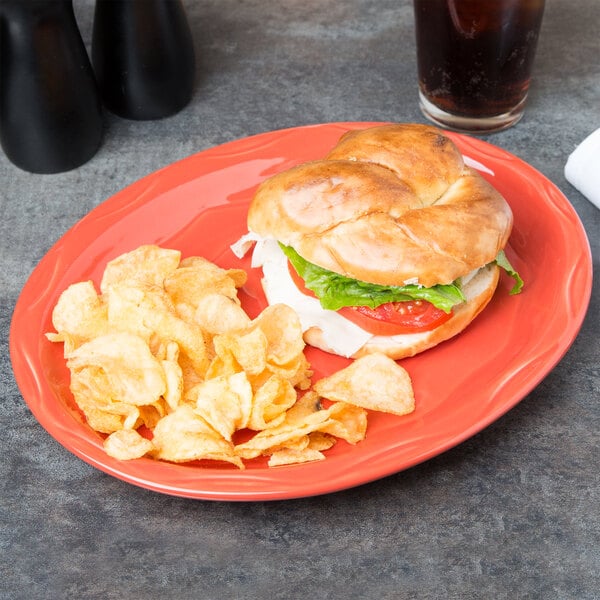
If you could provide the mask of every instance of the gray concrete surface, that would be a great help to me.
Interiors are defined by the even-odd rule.
[[[54,242],[95,206],[138,178],[199,150],[263,131],[329,121],[424,121],[418,110],[412,4],[407,0],[282,0],[185,0],[198,55],[197,85],[192,102],[180,114],[161,121],[132,122],[106,114],[106,133],[97,156],[75,171],[49,176],[27,174],[0,157],[0,599],[292,599],[296,598],[535,599],[591,600],[600,597],[598,450],[600,295],[597,282],[582,330],[565,357],[519,405],[482,432],[445,454],[383,480],[325,496],[268,503],[226,503],[188,500],[154,493],[114,479],[76,458],[45,432],[29,411],[15,383],[8,354],[8,331],[16,299],[32,270]],[[590,237],[596,277],[599,269],[600,212],[567,183],[562,172],[568,155],[583,138],[600,125],[600,3],[590,0],[548,0],[527,114],[515,128],[483,138],[523,158],[556,184],[571,201]],[[74,1],[84,41],[90,48],[93,0]]]

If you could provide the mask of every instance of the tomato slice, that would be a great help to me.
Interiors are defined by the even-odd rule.
[[[367,331],[375,335],[392,335],[423,332],[432,330],[448,320],[452,317],[452,313],[446,313],[429,302],[422,300],[413,300],[409,301],[385,303],[375,308],[360,306],[345,307],[337,311],[338,313]]]
[[[453,313],[447,313],[425,300],[413,300],[409,301],[385,303],[375,308],[364,306],[351,306],[342,308],[336,312],[373,335],[383,335],[388,336],[393,335],[424,332],[434,329],[451,318]],[[306,287],[302,279],[288,260],[288,269],[295,284],[302,293],[309,296],[316,297],[314,293]]]

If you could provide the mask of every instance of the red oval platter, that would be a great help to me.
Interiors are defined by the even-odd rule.
[[[249,258],[239,261],[228,247],[246,231],[246,212],[255,188],[264,179],[295,164],[323,156],[346,130],[367,127],[376,123],[335,123],[300,127],[261,134],[202,151],[138,180],[98,206],[67,232],[38,264],[24,287],[15,308],[10,333],[10,353],[16,380],[27,405],[43,427],[68,450],[98,469],[137,486],[177,496],[211,500],[248,501],[297,498],[342,490],[393,474],[439,454],[479,432],[523,399],[561,359],[580,329],[591,296],[592,264],[589,243],[576,213],[558,188],[532,167],[508,152],[474,138],[448,132],[470,163],[504,195],[514,211],[515,223],[507,254],[527,284],[519,296],[509,296],[511,281],[503,278],[490,305],[461,335],[402,363],[413,379],[417,408],[406,418],[371,412],[366,440],[354,446],[339,441],[320,462],[272,468],[259,460],[250,462],[243,472],[234,467],[175,464],[145,458],[122,462],[105,455],[101,436],[89,428],[74,406],[61,345],[48,342],[43,334],[51,329],[51,312],[61,292],[72,282],[91,279],[97,284],[108,260],[148,242],[182,251],[183,256],[202,255],[224,267],[244,267],[250,275],[241,299],[252,317],[265,305],[259,283],[260,273],[250,269]],[[311,348],[306,352],[318,378],[345,364],[345,360]]]

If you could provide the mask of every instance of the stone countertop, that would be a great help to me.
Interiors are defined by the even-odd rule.
[[[598,449],[599,349],[599,288],[595,281],[590,307],[580,333],[562,360],[522,402],[482,432],[434,459],[378,481],[327,495],[275,502],[231,503],[181,499],[139,488],[102,473],[68,452],[40,426],[25,404],[14,380],[8,352],[8,330],[17,297],[38,261],[68,229],[102,201],[143,176],[202,149],[264,131],[330,121],[425,121],[418,110],[412,5],[408,0],[287,1],[269,4],[261,0],[185,0],[198,55],[197,87],[191,103],[181,113],[162,121],[132,122],[105,113],[106,130],[101,149],[88,163],[68,173],[41,176],[22,172],[0,155],[0,384],[2,403],[0,407],[0,599],[171,598],[175,599],[408,598],[532,598],[582,600],[600,597]],[[599,266],[600,212],[566,181],[562,170],[570,152],[600,124],[600,3],[585,0],[548,0],[527,113],[517,127],[483,138],[523,159],[556,184],[572,203],[590,238],[596,278]],[[77,0],[74,5],[84,40],[89,49],[94,1]]]

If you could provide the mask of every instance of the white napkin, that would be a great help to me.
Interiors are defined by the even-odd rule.
[[[600,128],[592,133],[581,142],[568,158],[564,171],[566,179],[579,191],[585,196],[598,208],[600,208]]]

